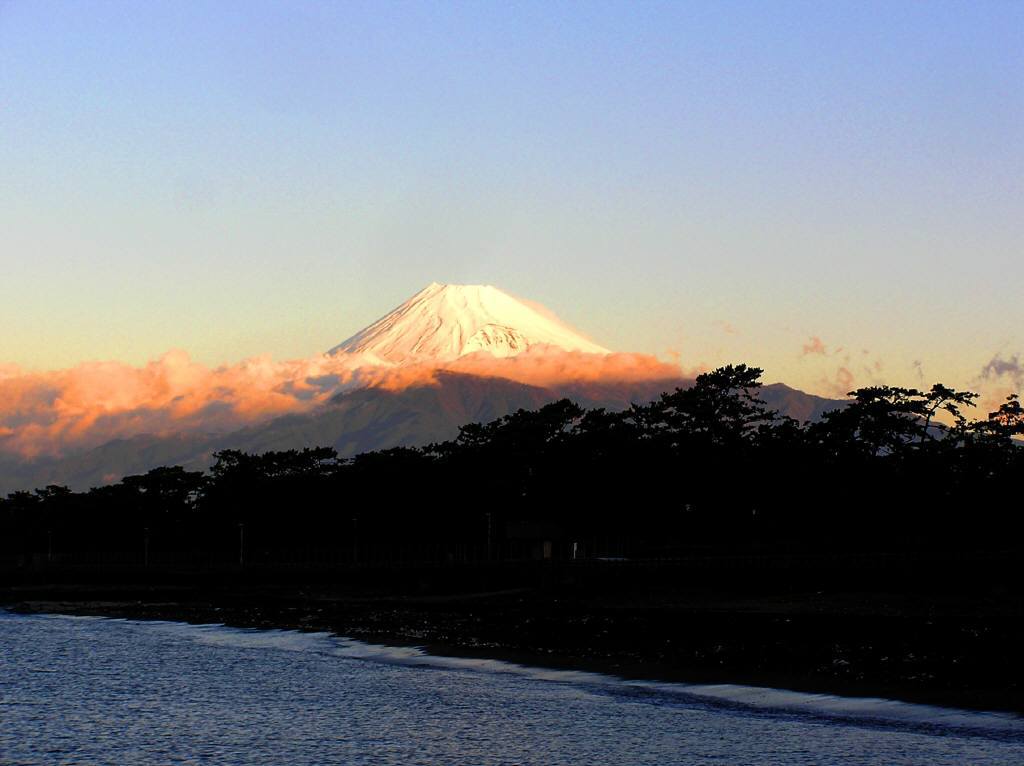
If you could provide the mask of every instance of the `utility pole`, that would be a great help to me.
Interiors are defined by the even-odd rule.
[[[242,567],[244,566],[244,523],[238,523],[239,531],[239,566]]]

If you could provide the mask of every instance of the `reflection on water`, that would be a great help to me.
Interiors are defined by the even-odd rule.
[[[414,649],[373,646],[326,635],[86,618],[0,614],[0,763],[7,764],[405,764],[870,764],[1024,764],[1024,719],[1015,716],[958,711],[879,700],[851,699],[736,686],[703,686],[625,681],[595,674],[527,668],[496,661],[430,657]]]

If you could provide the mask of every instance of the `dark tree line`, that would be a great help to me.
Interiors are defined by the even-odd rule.
[[[570,540],[628,541],[632,555],[667,556],[741,550],[914,550],[944,548],[1019,549],[1024,452],[1015,440],[1024,434],[1024,411],[1016,395],[982,420],[967,417],[978,395],[937,384],[927,391],[885,386],[854,390],[848,403],[810,424],[770,411],[758,397],[761,370],[738,364],[699,376],[694,384],[621,412],[584,409],[565,399],[533,411],[521,410],[490,423],[465,425],[455,440],[416,449],[403,447],[341,459],[330,447],[251,454],[230,450],[217,453],[208,473],[167,466],[80,494],[56,485],[0,498],[0,554],[11,560],[76,552],[103,551],[211,553],[239,550],[243,534],[252,560],[274,551],[308,549],[351,551],[355,561],[361,546],[387,544],[445,551],[455,544],[486,545],[488,558],[508,556],[507,534],[517,525],[539,524]]]

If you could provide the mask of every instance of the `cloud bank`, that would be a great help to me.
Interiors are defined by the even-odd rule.
[[[682,379],[680,367],[643,354],[588,354],[538,347],[511,358],[497,359],[485,353],[472,354],[449,363],[390,366],[370,361],[358,355],[317,356],[309,359],[276,362],[268,357],[256,357],[234,365],[211,368],[193,361],[185,351],[174,350],[140,367],[117,362],[89,362],[64,370],[40,372],[23,370],[13,365],[0,365],[0,451],[26,458],[62,454],[99,445],[113,439],[148,434],[163,436],[180,433],[223,433],[285,414],[309,411],[326,403],[335,393],[357,387],[378,387],[394,390],[437,383],[438,372],[445,371],[505,378],[543,388],[567,384],[627,383]]]

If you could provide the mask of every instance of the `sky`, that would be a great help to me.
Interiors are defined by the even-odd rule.
[[[829,396],[877,382],[1007,390],[1024,382],[1024,2],[530,3],[63,2],[0,0],[0,370],[53,371],[103,359],[142,367],[177,348],[202,365],[234,364],[254,356],[302,360],[329,349],[433,281],[492,284],[545,305],[606,347],[676,359],[686,370],[742,361],[765,368],[765,377]]]

